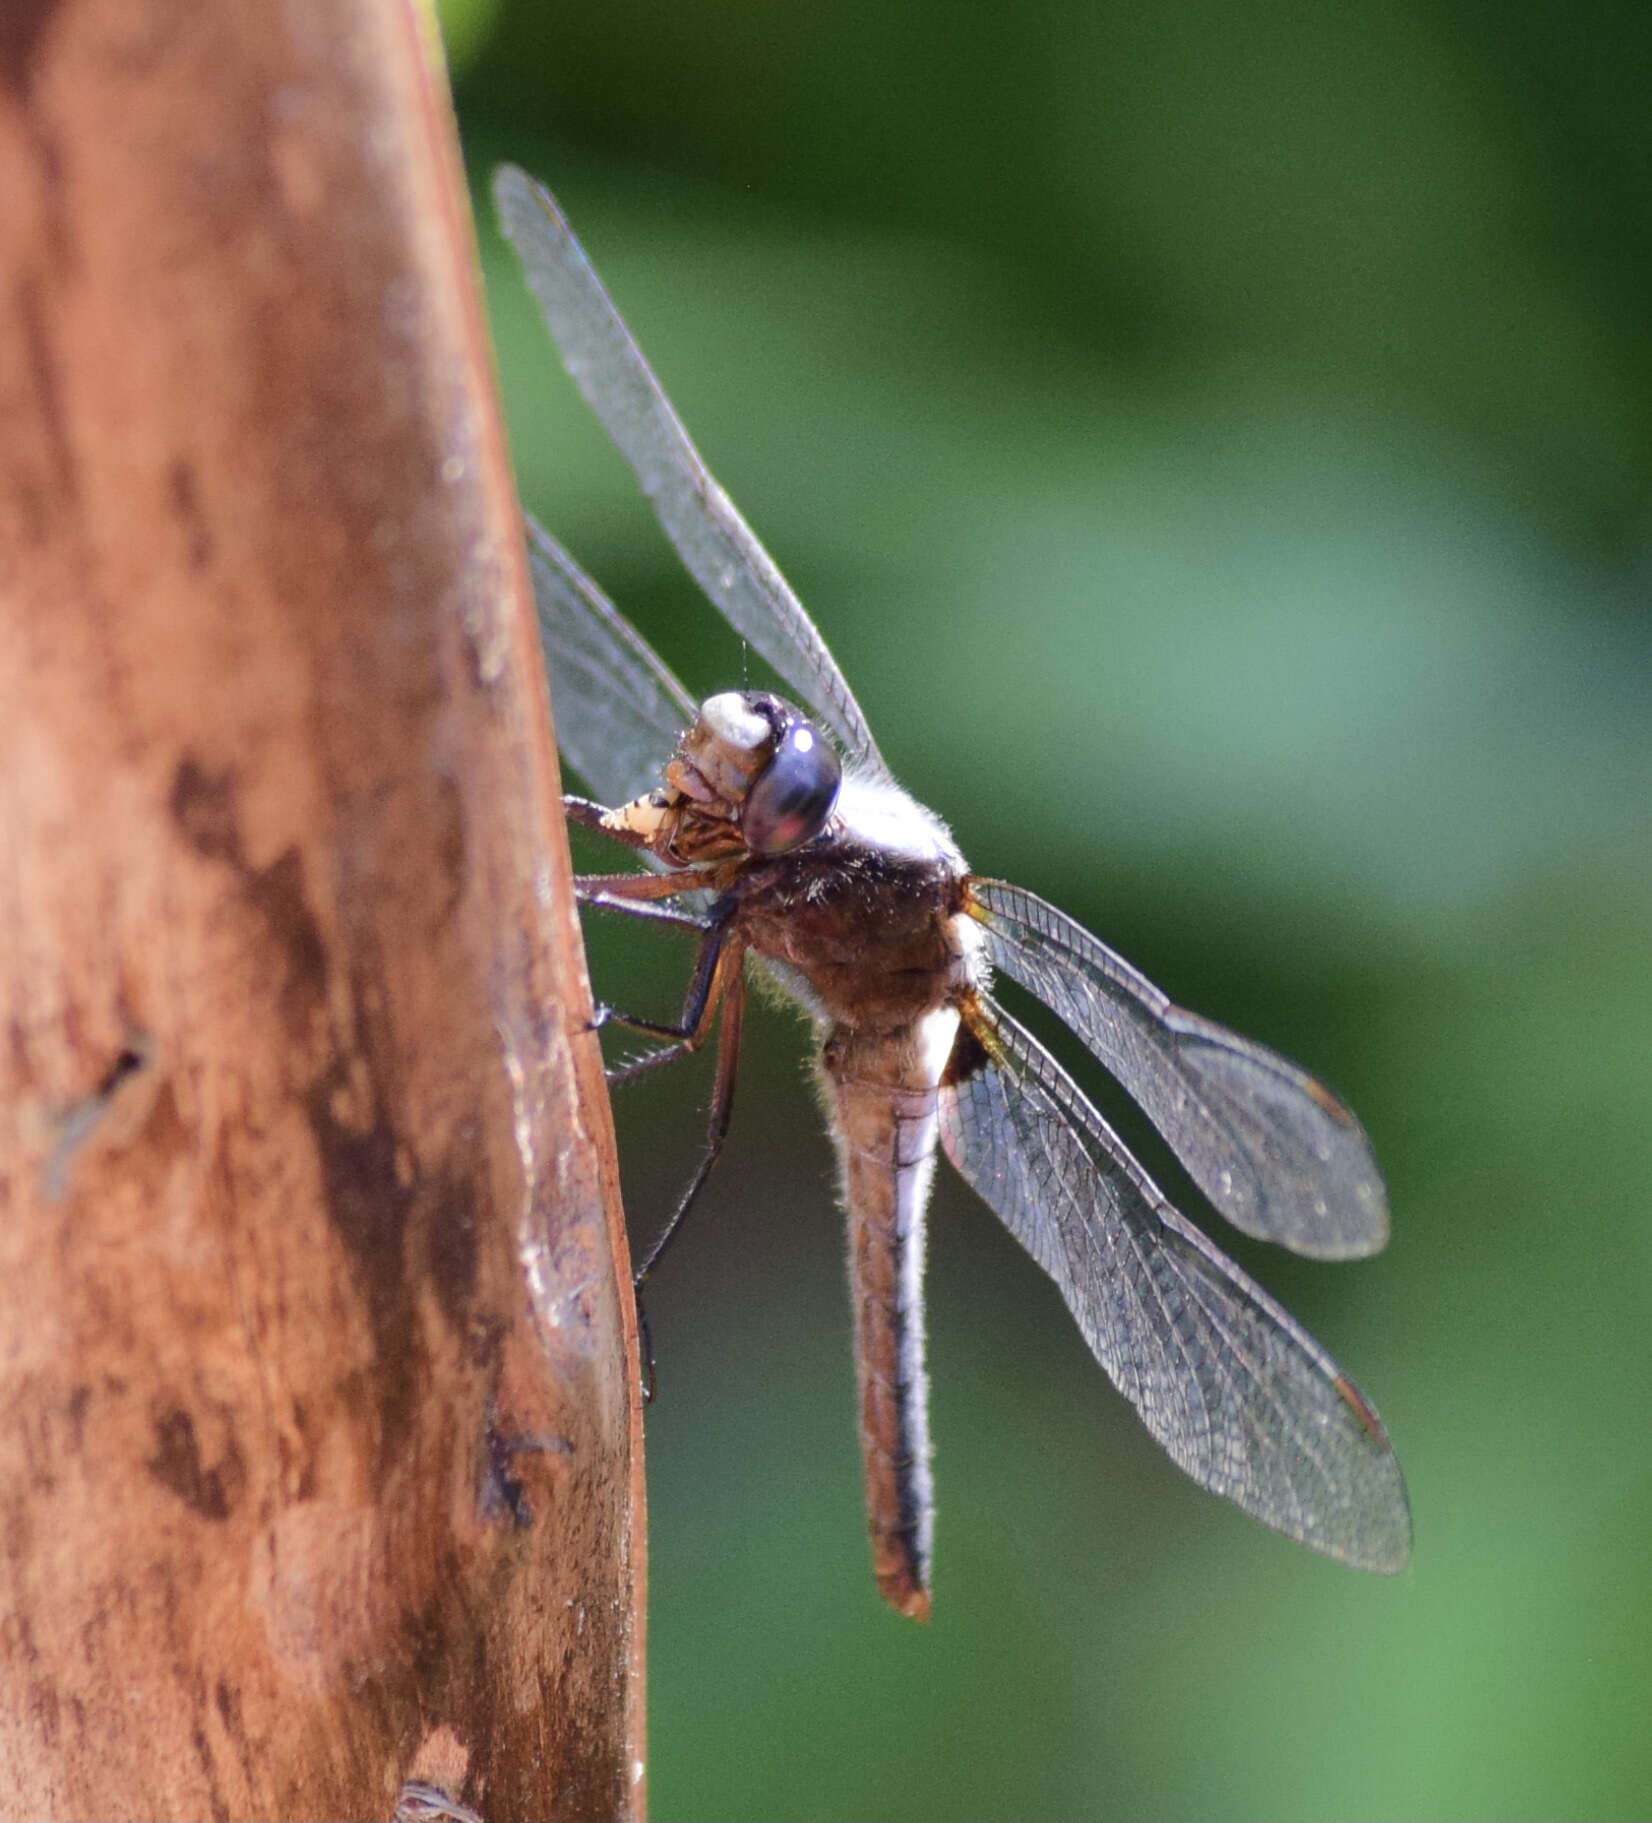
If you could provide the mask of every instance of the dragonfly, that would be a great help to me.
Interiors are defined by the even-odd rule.
[[[1057,1016],[1142,1109],[1211,1206],[1239,1231],[1318,1260],[1352,1259],[1380,1251],[1390,1231],[1386,1190],[1364,1130],[1341,1100],[1283,1057],[1179,1006],[1080,924],[1029,890],[970,871],[944,823],[897,784],[847,683],[802,604],[704,463],[550,192],[510,164],[493,177],[498,217],[573,380],[634,473],[663,530],[700,589],[797,699],[759,690],[724,691],[698,703],[570,555],[530,518],[529,550],[559,748],[597,798],[566,797],[565,815],[630,850],[643,866],[575,881],[582,904],[691,929],[700,943],[680,1018],[672,1023],[597,1011],[660,1042],[609,1076],[617,1081],[717,1043],[707,1142],[682,1199],[634,1275],[639,1290],[710,1174],[730,1126],[750,961],[776,979],[812,1020],[847,1222],[861,1451],[875,1584],[895,1610],[921,1620],[930,1614],[933,1516],[923,1289],[926,1211],[939,1151],[1053,1280],[1097,1361],[1172,1460],[1193,1479],[1277,1531],[1347,1566],[1394,1574],[1410,1559],[1411,1519],[1403,1476],[1377,1411],[1327,1353],[1279,1304],[1176,1209],[1052,1052],[997,1002],[995,982],[1014,982]]]

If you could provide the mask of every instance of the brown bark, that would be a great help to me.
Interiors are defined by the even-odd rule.
[[[0,14],[0,1310],[0,1806],[7,1814],[389,1816],[405,1779],[424,1779],[491,1817],[640,1815],[642,1516],[633,1341],[606,1112],[571,899],[542,683],[445,92],[403,0],[296,0],[226,8],[178,0],[9,0]]]

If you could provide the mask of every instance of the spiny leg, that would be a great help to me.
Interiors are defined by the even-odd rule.
[[[650,1329],[642,1299],[642,1290],[708,1179],[718,1159],[731,1122],[743,1022],[744,994],[743,945],[732,940],[723,949],[712,991],[712,1005],[722,1005],[717,1064],[705,1144],[700,1159],[671,1216],[632,1274],[644,1368],[643,1399],[651,1403],[656,1393],[656,1376]]]
[[[728,915],[693,913],[661,902],[704,889],[697,876],[689,871],[578,875],[573,883],[580,904],[694,931],[705,937],[681,1019],[675,1027],[625,1014],[604,1003],[596,1006],[592,1029],[613,1023],[672,1041],[656,1051],[604,1071],[611,1087],[694,1052],[703,1037],[704,993],[716,963],[717,943],[710,941]],[[633,850],[646,850],[648,839],[637,831],[610,823],[613,812],[592,800],[569,794],[561,800],[566,819]]]
[[[652,1273],[716,1164],[731,1121],[741,1037],[744,999],[743,946],[730,941],[720,958],[715,998],[720,1001],[722,1014],[715,1077],[705,1146],[701,1158],[672,1215],[634,1272],[633,1285],[639,1291]]]
[[[600,910],[616,912],[639,919],[704,933],[714,928],[717,921],[708,915],[688,912],[676,907],[648,902],[606,890],[603,876],[578,876],[574,881],[579,904]],[[678,886],[678,892],[696,889]]]
[[[706,1027],[706,998],[722,936],[732,909],[713,906],[709,912],[691,912],[659,902],[672,897],[703,890],[695,876],[680,874],[627,873],[577,876],[574,883],[580,904],[696,932],[704,938],[680,1019],[674,1026],[623,1013],[602,1002],[595,1009],[592,1030],[613,1023],[670,1041],[660,1050],[607,1070],[607,1079],[611,1087],[693,1052],[703,1040]]]
[[[707,922],[706,916],[656,903],[707,889],[702,876],[686,869],[666,873],[631,871],[618,873],[576,875],[573,882],[578,902],[629,915],[692,926]]]
[[[696,920],[691,927],[702,932],[702,940],[679,1019],[673,1024],[624,1013],[602,1003],[594,1009],[593,1030],[613,1023],[667,1041],[656,1051],[607,1070],[607,1079],[612,1087],[699,1050],[708,1034],[720,992],[718,972],[732,911],[724,910]],[[614,909],[654,911],[654,906],[638,907],[621,900]]]
[[[624,1014],[606,1005],[597,1007],[593,1027],[613,1022],[669,1041],[659,1050],[606,1072],[610,1085],[628,1080],[698,1050],[721,1009],[717,1068],[705,1144],[695,1172],[663,1229],[634,1273],[633,1283],[644,1369],[643,1399],[651,1402],[657,1384],[649,1322],[640,1293],[709,1177],[720,1154],[731,1120],[744,1008],[743,943],[730,935],[733,901],[714,904],[706,914],[690,914],[657,902],[699,888],[696,880],[678,875],[625,874],[581,877],[575,881],[580,903],[696,930],[703,938],[679,1020],[673,1025]],[[601,807],[587,807],[598,817]]]

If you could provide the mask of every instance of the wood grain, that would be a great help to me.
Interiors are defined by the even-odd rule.
[[[10,0],[0,21],[0,1324],[0,1807],[7,1815],[389,1816],[405,1779],[424,1779],[488,1817],[641,1815],[642,1523],[634,1336],[607,1118],[569,883],[553,749],[447,100],[417,13],[395,0],[284,0],[280,7],[204,7],[181,0]]]

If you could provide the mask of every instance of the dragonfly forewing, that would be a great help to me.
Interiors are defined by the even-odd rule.
[[[830,727],[851,757],[880,774],[886,771],[861,709],[806,611],[754,534],[706,467],[550,193],[519,168],[506,164],[495,170],[493,189],[502,227],[515,250],[572,378],[634,472],[662,527],[692,576],[725,618]]]
[[[606,805],[622,804],[655,786],[681,735],[695,720],[698,708],[674,675],[558,542],[528,516],[530,566],[551,694],[554,725],[562,755]]]

